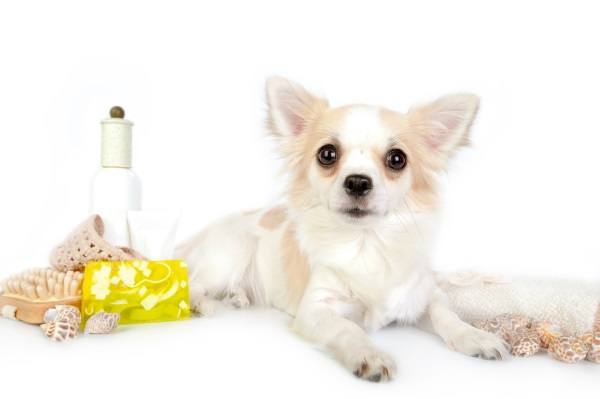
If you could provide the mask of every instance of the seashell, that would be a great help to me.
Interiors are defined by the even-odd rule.
[[[58,321],[46,324],[42,324],[41,327],[44,331],[46,335],[53,341],[60,342],[65,342],[70,340],[76,337],[78,333],[78,328],[73,324],[63,320],[58,320]]]
[[[80,310],[76,307],[68,305],[58,305],[54,308],[50,309],[45,313],[44,318],[45,323],[55,323],[61,321],[67,322],[74,325],[78,330],[81,322],[81,315]]]
[[[586,340],[588,345],[589,351],[586,357],[586,360],[596,363],[600,363],[600,330],[590,333]]]
[[[540,338],[540,347],[543,349],[547,349],[557,341],[563,334],[559,327],[548,322],[544,321],[533,322],[531,329],[537,333]]]
[[[541,342],[540,338],[536,332],[532,330],[524,330],[513,333],[509,342],[512,348],[511,353],[515,356],[524,357],[528,357],[532,356],[537,353],[540,349]]]
[[[87,321],[85,329],[85,334],[106,334],[110,333],[115,330],[118,325],[120,318],[120,314],[116,313],[107,313],[103,311],[95,314]]]
[[[44,323],[48,324],[54,322],[58,313],[59,312],[55,309],[57,308],[49,308],[45,313],[43,318],[44,322]]]
[[[575,363],[586,358],[589,350],[586,344],[576,337],[568,336],[560,336],[549,344],[548,351],[553,358],[568,363]]]
[[[477,328],[494,334],[509,342],[515,334],[520,333],[524,334],[530,326],[531,322],[529,318],[521,316],[509,314],[504,314],[489,320],[482,320],[476,321],[472,324]]]
[[[63,342],[73,339],[78,333],[81,321],[81,313],[77,307],[66,305],[57,305],[57,306],[46,311],[44,315],[44,320],[46,323],[41,325],[41,327],[49,338],[54,341]]]

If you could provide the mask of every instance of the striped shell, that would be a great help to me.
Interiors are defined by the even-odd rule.
[[[66,305],[58,305],[54,307],[56,308],[49,309],[44,316],[44,322],[49,323],[61,321],[65,321],[74,325],[79,328],[81,321],[81,315],[80,311],[77,307]]]
[[[110,333],[116,329],[120,320],[120,314],[116,313],[107,313],[102,311],[92,316],[87,322],[85,329],[85,334],[106,334]]]
[[[48,310],[44,316],[46,323],[40,326],[51,340],[61,342],[67,341],[77,336],[80,327],[81,319],[81,313],[77,307],[65,305],[59,305],[54,308]]]
[[[60,342],[65,342],[70,340],[76,337],[78,333],[78,328],[74,325],[68,322],[63,320],[41,325],[41,327],[44,331],[46,335],[53,341]]]

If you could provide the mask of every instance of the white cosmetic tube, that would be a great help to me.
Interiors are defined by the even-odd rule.
[[[136,251],[151,260],[166,260],[173,259],[177,227],[181,212],[170,210],[145,210],[143,211],[129,211],[127,215],[131,247]]]

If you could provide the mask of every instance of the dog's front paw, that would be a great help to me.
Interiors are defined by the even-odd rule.
[[[192,297],[190,302],[192,312],[199,316],[209,316],[215,313],[217,308],[217,301],[211,298],[209,298],[203,295],[199,295],[201,296]]]
[[[396,366],[394,361],[389,355],[372,348],[364,348],[360,350],[354,350],[350,355],[346,357],[346,363],[355,376],[373,382],[383,382],[388,381],[394,378],[396,373]]]
[[[250,301],[244,289],[237,289],[226,295],[223,301],[227,305],[231,306],[237,309],[242,309],[246,308],[250,306]]]
[[[508,344],[504,340],[493,334],[476,328],[471,326],[466,326],[465,328],[449,337],[447,340],[447,345],[454,350],[470,356],[483,358],[489,360],[499,360],[507,358],[509,354]]]

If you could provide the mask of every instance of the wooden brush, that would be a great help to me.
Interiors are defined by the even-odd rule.
[[[60,272],[51,268],[41,268],[30,270],[11,277],[1,283],[0,288],[0,315],[33,324],[44,324],[44,315],[47,310],[59,305],[68,305],[80,307],[81,301],[81,290],[84,273],[77,271]]]

